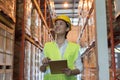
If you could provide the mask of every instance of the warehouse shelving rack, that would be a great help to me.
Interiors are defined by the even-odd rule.
[[[53,27],[51,16],[49,12],[47,1],[48,0],[19,0],[17,3],[17,7],[18,11],[17,9],[16,29],[15,34],[16,34],[15,39],[15,55],[14,59],[15,57],[14,64],[14,70],[13,79],[18,80],[26,80],[30,79],[34,80],[38,79],[36,80],[41,80],[42,77],[40,77],[41,75],[36,74],[39,72],[41,74],[39,70],[39,64],[41,64],[40,61],[40,56],[41,52],[43,49],[45,42],[54,40],[54,36],[52,34],[50,30],[51,27]],[[25,17],[29,15],[25,15],[28,13],[26,9],[26,6],[28,6],[27,2],[31,2],[28,4],[32,4],[33,9],[35,10],[38,16],[41,20],[40,31],[39,30],[40,34],[40,39],[42,40],[38,41],[40,40],[35,40],[33,36],[32,35],[34,34],[30,32],[31,34],[30,35],[26,33],[26,29],[25,31],[26,25],[26,21]],[[27,47],[25,46],[28,46],[30,52],[29,53],[26,49]],[[33,51],[38,50],[40,52],[38,53]],[[29,9],[31,7],[30,5]],[[29,46],[27,45],[30,44]],[[31,15],[33,15],[32,13]],[[22,12],[19,12],[20,11]],[[19,15],[20,14],[22,15]],[[31,57],[28,57],[29,56]]]
[[[115,53],[115,49],[114,51],[116,44],[117,46],[120,42],[120,33],[119,35],[120,30],[119,25],[120,25],[119,20],[120,22],[120,16],[119,14],[116,18],[115,12],[115,8],[114,1],[116,0],[106,0],[106,5],[107,11],[106,9],[107,13],[106,11],[107,19],[107,29],[108,35],[107,33],[108,41],[108,47],[110,51],[111,52],[107,54],[109,54],[109,59],[110,59],[109,63],[110,69],[109,67],[110,76],[110,80],[119,80],[119,73],[120,73],[119,69],[116,69]],[[95,76],[99,75],[97,73],[98,69],[97,71],[97,65],[96,67],[91,67],[93,65],[91,65],[92,63],[90,60],[92,56],[93,60],[94,61],[95,61],[94,63],[98,64],[96,60],[93,58],[97,57],[96,54],[95,55],[94,52],[96,52],[95,47],[96,49],[96,41],[94,38],[93,41],[89,41],[90,36],[88,35],[90,34],[89,31],[87,32],[88,29],[86,28],[90,26],[87,26],[89,22],[88,23],[89,17],[83,16],[81,16],[82,13],[80,13],[80,17],[80,18],[84,18],[82,19],[86,18],[85,21],[82,21],[86,23],[82,26],[82,27],[81,31],[79,32],[81,32],[79,36],[78,43],[80,43],[83,48],[86,47],[87,47],[83,52],[82,56],[83,58],[85,68],[84,71],[87,72],[83,74],[83,77],[85,80],[91,79],[92,80],[97,80],[92,78],[94,77],[92,76],[97,75]],[[83,1],[83,3],[80,9],[80,12],[85,12],[84,11],[85,9],[84,8],[85,4],[87,6],[89,6],[89,2],[90,1],[92,0],[83,0],[81,2]],[[94,6],[92,9],[91,7],[92,12],[94,12],[94,8],[95,10]],[[85,76],[84,75],[84,74],[88,74],[86,73],[90,73],[89,75]],[[92,14],[89,14],[89,11],[87,16],[89,16]],[[87,42],[86,40],[86,36],[88,36]],[[89,70],[90,66],[91,68],[91,71],[90,68]],[[95,0],[93,0],[94,3]],[[93,57],[93,53],[94,54],[94,55]],[[87,1],[88,3],[86,3]],[[80,23],[79,21],[78,23]],[[84,44],[85,43],[87,44]],[[93,73],[95,74],[92,74]]]
[[[96,55],[97,57],[95,50],[96,47],[95,44],[96,46],[95,42],[96,44],[95,37],[95,22],[94,24],[95,17],[94,4],[94,0],[81,0],[79,3],[80,6],[78,8],[80,12],[78,13],[80,14],[79,17],[80,18],[78,23],[79,27],[82,27],[80,31],[80,32],[77,43],[79,43],[81,46],[81,48],[85,48],[83,52],[82,50],[82,55],[81,55],[83,60],[84,70],[82,74],[82,79],[86,80],[90,79],[91,80],[96,80],[97,78],[98,73],[97,62]],[[82,23],[84,24],[81,24]]]

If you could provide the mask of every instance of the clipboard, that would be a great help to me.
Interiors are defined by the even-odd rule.
[[[53,74],[62,74],[62,69],[67,68],[68,68],[67,64],[67,60],[59,60],[55,61],[50,61],[49,64],[50,70],[52,75]]]

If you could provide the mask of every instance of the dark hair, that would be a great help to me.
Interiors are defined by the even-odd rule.
[[[65,37],[66,40],[67,38],[67,36],[68,32],[66,32]]]
[[[67,31],[65,35],[65,39],[67,39],[67,35],[69,31]],[[66,22],[66,27],[68,28],[69,27],[70,28],[69,24]]]

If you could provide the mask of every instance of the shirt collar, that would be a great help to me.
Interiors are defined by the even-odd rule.
[[[63,46],[67,44],[68,44],[68,40],[66,38],[64,42],[62,45]],[[55,39],[54,43],[57,44],[56,40]]]

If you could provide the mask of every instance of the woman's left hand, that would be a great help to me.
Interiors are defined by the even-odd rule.
[[[72,70],[68,68],[64,68],[63,70],[62,68],[62,72],[68,76],[70,76],[72,72]]]

